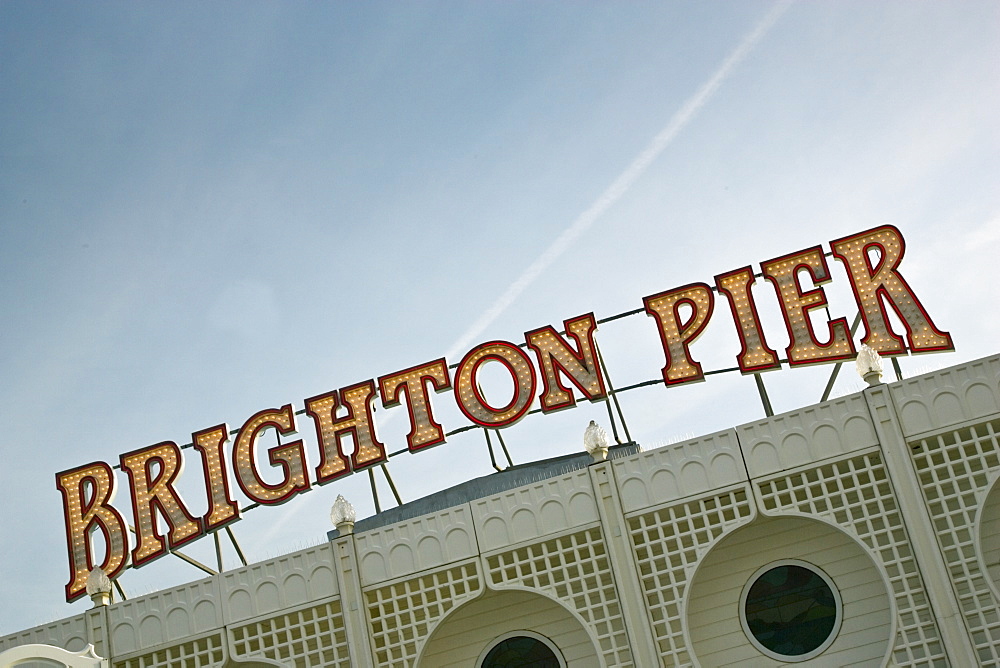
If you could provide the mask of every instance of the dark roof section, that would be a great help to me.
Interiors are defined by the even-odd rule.
[[[467,503],[474,500],[585,468],[593,463],[591,456],[582,452],[510,467],[500,472],[473,479],[400,506],[384,510],[380,513],[356,522],[354,531],[359,532],[371,530]],[[634,442],[609,447],[608,459],[612,459],[630,456],[641,451],[640,446]],[[334,529],[328,532],[328,539],[332,540],[340,536],[338,529]]]

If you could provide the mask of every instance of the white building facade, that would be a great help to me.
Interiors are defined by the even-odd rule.
[[[509,469],[358,522],[352,534],[333,533],[325,544],[153,594],[92,609],[74,617],[0,638],[0,668],[37,657],[37,665],[104,665],[116,668],[239,666],[466,667],[513,665],[590,667],[637,666],[1000,666],[1000,355],[857,393],[648,452],[617,445],[604,463],[581,454]],[[81,658],[60,660],[23,647],[30,644],[54,646]]]

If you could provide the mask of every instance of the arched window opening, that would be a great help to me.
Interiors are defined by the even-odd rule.
[[[514,631],[494,640],[484,652],[478,664],[479,668],[565,668],[566,664],[558,650],[550,640],[536,633],[528,631]]]

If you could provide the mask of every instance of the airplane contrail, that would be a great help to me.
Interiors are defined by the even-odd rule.
[[[623,196],[712,96],[732,71],[767,33],[794,0],[781,0],[775,4],[769,12],[743,39],[708,80],[676,112],[665,127],[615,180],[507,289],[501,296],[451,347],[445,357],[450,360],[461,353],[557,259],[569,248],[574,241]],[[299,503],[290,508],[282,522],[273,523],[257,543],[267,545],[283,524],[300,513],[307,504]],[[380,423],[384,425],[393,414],[381,418]]]
[[[764,18],[747,34],[713,74],[679,109],[649,144],[596,200],[573,221],[553,242],[461,336],[451,347],[445,357],[450,360],[460,354],[544,272],[555,261],[571,246],[573,242],[626,193],[642,175],[654,160],[664,151],[714,94],[729,75],[768,32],[794,0],[782,0],[775,4]]]

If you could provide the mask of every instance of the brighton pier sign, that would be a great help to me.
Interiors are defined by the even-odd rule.
[[[122,454],[119,462],[129,481],[135,538],[130,541],[127,521],[112,504],[118,485],[113,467],[101,460],[58,473],[55,482],[63,498],[70,576],[65,592],[69,602],[84,594],[88,575],[95,565],[94,539],[100,534],[104,544],[102,568],[112,579],[129,565],[140,567],[180,546],[239,520],[241,511],[231,491],[230,471],[246,498],[261,505],[281,504],[316,485],[325,484],[388,459],[385,446],[377,437],[372,404],[378,396],[386,409],[405,405],[409,415],[408,450],[415,452],[445,442],[445,431],[435,419],[429,394],[450,391],[462,413],[472,422],[490,428],[505,428],[524,416],[537,396],[543,413],[575,406],[575,391],[592,402],[606,398],[607,392],[595,351],[596,319],[591,313],[564,320],[564,335],[549,325],[525,333],[524,343],[535,359],[514,342],[493,341],[473,347],[450,374],[448,361],[442,358],[306,399],[303,406],[314,424],[319,450],[319,466],[309,470],[303,440],[281,443],[266,450],[270,478],[280,471],[280,483],[267,483],[261,473],[257,441],[262,431],[274,429],[283,437],[296,434],[295,412],[290,404],[257,412],[242,425],[231,444],[228,425],[220,424],[192,433],[192,447],[199,453],[208,512],[194,517],[175,487],[184,465],[181,448],[171,440]],[[899,230],[884,226],[830,242],[831,255],[844,265],[866,330],[860,341],[884,355],[954,350],[951,336],[935,326],[898,269],[906,246]],[[774,287],[790,341],[785,354],[790,366],[840,361],[853,358],[857,353],[845,318],[832,319],[817,328],[811,312],[828,304],[822,285],[832,280],[823,247],[817,246],[760,263],[760,274]],[[704,380],[701,365],[692,358],[689,347],[704,330],[716,306],[712,285],[694,283],[643,298],[646,312],[657,324],[665,360],[661,376],[667,386]],[[742,347],[735,359],[744,374],[780,368],[779,355],[767,345],[751,290],[756,281],[753,269],[747,266],[714,277],[714,291],[727,300]],[[507,404],[495,407],[480,391],[477,376],[487,362],[497,363],[513,379],[513,396]],[[891,328],[887,309],[890,305],[904,328],[906,340]],[[813,288],[803,288],[802,277],[807,276]]]

